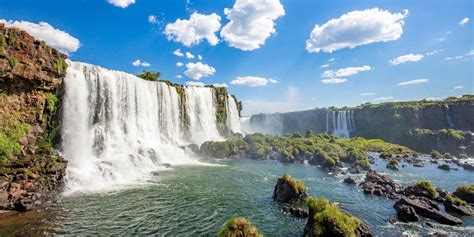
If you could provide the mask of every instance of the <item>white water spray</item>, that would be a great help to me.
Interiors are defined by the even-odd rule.
[[[331,112],[327,112],[326,121],[326,132],[329,133],[334,136],[345,138],[350,138],[350,132],[355,130],[356,129],[354,120],[353,115],[353,111],[329,111]],[[332,127],[330,125],[331,123]]]
[[[227,119],[227,124],[232,133],[242,133],[241,128],[238,109],[237,104],[235,100],[232,96],[228,95],[227,101],[228,99]]]

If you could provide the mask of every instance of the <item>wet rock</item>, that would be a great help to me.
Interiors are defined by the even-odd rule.
[[[449,171],[451,169],[449,165],[447,164],[441,164],[443,165],[439,165],[438,168],[439,169]]]
[[[393,162],[389,162],[388,164],[387,162],[386,168],[391,170],[398,171],[399,169],[398,163]]]
[[[394,207],[397,213],[397,215],[400,221],[407,222],[417,222],[419,219],[418,215],[416,213],[414,208],[410,206],[402,204],[398,202],[394,204]]]
[[[296,217],[301,218],[307,218],[309,214],[309,211],[306,209],[299,207],[288,206],[284,206],[282,209],[286,212],[287,212]]]
[[[350,176],[346,178],[345,178],[343,182],[350,185],[356,185],[356,181],[351,177]]]
[[[446,213],[446,214],[442,213],[437,209],[433,207],[429,200],[430,199],[415,197],[403,197],[395,203],[394,207],[403,205],[412,207],[415,211],[417,215],[434,220],[442,224],[453,225],[459,225],[463,222],[458,218]]]
[[[472,209],[469,205],[460,205],[446,201],[443,203],[446,211],[449,212],[464,216],[473,216],[474,214],[474,213]]]
[[[424,188],[421,187],[420,184],[416,183],[415,184],[411,184],[407,186],[403,189],[403,194],[406,196],[424,197],[434,201],[437,197],[437,193],[436,192],[434,196],[430,193]]]
[[[307,196],[306,190],[307,191],[306,187],[305,187],[303,181],[297,180],[286,174],[280,178],[279,177],[275,186],[273,194],[273,199],[281,203],[294,204],[300,201],[304,201]]]
[[[365,179],[359,186],[363,191],[364,193],[369,194],[386,197],[391,199],[395,199],[399,197],[399,195],[402,190],[402,186],[396,182],[388,176],[379,174],[374,171],[369,171],[366,175]]]
[[[465,170],[474,171],[474,163],[469,163],[465,162],[467,163],[462,163],[462,165],[461,165]]]
[[[456,191],[452,194],[455,196],[469,203],[474,203],[474,194],[469,192],[464,192]]]

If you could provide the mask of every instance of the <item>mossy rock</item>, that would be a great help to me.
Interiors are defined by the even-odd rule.
[[[263,237],[263,234],[259,233],[256,227],[247,219],[243,217],[231,217],[220,230],[218,233],[218,237]]]

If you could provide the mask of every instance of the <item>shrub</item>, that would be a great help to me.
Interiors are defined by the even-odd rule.
[[[308,218],[313,218],[315,224],[312,231],[315,236],[331,236],[334,234],[331,230],[337,229],[338,231],[342,232],[342,236],[355,236],[356,229],[362,222],[357,218],[353,217],[346,213],[341,211],[338,207],[332,204],[327,200],[323,198],[307,198],[306,201],[310,210],[313,215]]]
[[[435,150],[432,150],[431,155],[431,157],[436,159],[441,157],[441,153]]]
[[[263,236],[251,222],[245,218],[241,217],[231,217],[225,224],[221,229],[218,234],[219,237],[239,237],[243,236],[256,237],[263,237]]]
[[[55,112],[59,106],[60,102],[59,98],[54,94],[50,93],[46,93],[46,103],[47,109],[51,112]]]
[[[138,74],[137,73],[137,77],[139,77],[146,80],[151,81],[157,81],[159,77],[160,79],[161,73],[159,72],[149,71],[145,71],[145,69],[142,73]]]
[[[302,138],[303,136],[298,132],[294,132],[291,137],[294,138]]]
[[[287,183],[288,183],[293,190],[294,191],[298,194],[307,192],[307,188],[302,180],[298,180],[285,173],[281,178],[282,179]]]
[[[55,59],[54,64],[54,66],[56,73],[61,74],[62,74],[66,73],[67,67],[67,63],[62,59]]]
[[[315,135],[312,130],[307,130],[306,134],[306,138],[309,138],[314,136]]]
[[[367,169],[371,168],[371,165],[368,159],[363,159],[365,160],[358,160],[353,164],[356,166],[363,168],[363,169]]]
[[[5,161],[5,159],[11,156],[17,155],[21,150],[21,146],[19,142],[21,138],[25,136],[28,132],[30,128],[29,124],[22,123],[13,119],[5,121],[1,124],[0,131],[0,160]]]
[[[462,194],[465,194],[474,195],[474,184],[471,185],[462,186],[458,186],[456,189],[456,191]]]
[[[448,194],[446,197],[446,202],[447,202],[457,205],[461,205],[463,206],[467,205],[467,202],[458,198]]]
[[[423,180],[419,182],[418,181],[417,186],[428,193],[432,198],[436,198],[438,194],[437,193],[431,182],[427,180]]]

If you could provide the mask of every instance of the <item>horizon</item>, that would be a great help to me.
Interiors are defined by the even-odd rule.
[[[278,0],[268,1],[261,12],[256,12],[253,5],[236,5],[245,1],[228,0],[217,3],[205,0],[193,1],[182,1],[178,4],[170,4],[170,0],[159,2],[124,0],[104,0],[85,4],[79,1],[53,4],[25,1],[5,1],[0,8],[0,21],[24,29],[35,30],[50,45],[68,53],[71,60],[90,63],[117,70],[136,74],[148,69],[162,72],[162,79],[181,84],[227,86],[228,90],[243,102],[243,115],[263,113],[288,112],[333,106],[340,107],[353,107],[367,102],[376,103],[430,99],[439,99],[473,93],[474,39],[472,20],[474,3],[470,1],[443,2],[437,1],[429,6],[420,2],[402,1],[398,3],[371,1],[330,4],[330,0],[321,2]],[[349,30],[344,26],[349,21],[355,22],[355,29]],[[259,26],[259,32],[251,31],[248,26]],[[91,17],[81,18],[86,11]],[[370,22],[364,21],[368,17],[372,17]]]

